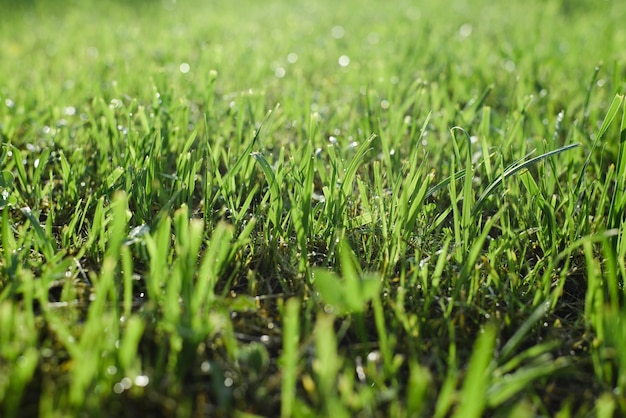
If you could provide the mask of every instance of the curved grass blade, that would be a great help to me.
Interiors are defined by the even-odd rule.
[[[540,161],[553,156],[580,146],[580,143],[573,143],[575,144],[570,144],[540,155],[518,164],[516,164],[508,168],[504,173],[491,183],[478,199],[472,211],[472,216],[475,216],[477,212],[481,209],[486,200],[493,192],[498,187],[499,187],[504,180],[512,176],[522,170]]]

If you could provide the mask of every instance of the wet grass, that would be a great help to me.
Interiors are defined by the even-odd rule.
[[[626,173],[626,54],[625,6],[620,2],[561,1],[493,2],[475,0],[417,4],[406,0],[368,8],[357,2],[175,2],[34,2],[0,5],[0,212],[2,228],[0,258],[0,411],[1,416],[346,416],[617,416],[626,414],[626,310],[624,306]]]

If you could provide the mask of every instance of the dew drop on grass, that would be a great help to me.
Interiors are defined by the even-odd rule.
[[[234,382],[232,378],[230,377],[228,377],[224,379],[224,386],[226,387],[230,387],[232,386]]]
[[[350,63],[350,58],[346,55],[341,55],[338,60],[339,65],[342,67],[347,67]]]
[[[472,25],[468,23],[464,23],[459,29],[459,35],[464,38],[465,38],[469,37],[472,33],[473,29]]]
[[[120,382],[125,390],[127,390],[132,386],[132,382],[130,378],[128,377],[124,377]]]
[[[136,376],[134,380],[134,384],[139,387],[146,387],[149,383],[149,377],[145,375],[138,375],[140,376]]]
[[[184,74],[185,74],[189,73],[190,69],[190,65],[188,63],[184,62],[179,65],[179,71]]]
[[[371,351],[367,356],[367,358],[368,362],[372,362],[374,363],[380,361],[380,353],[377,351]]]
[[[287,55],[287,61],[291,64],[292,64],[296,63],[298,59],[298,55],[296,53],[292,52]]]
[[[341,26],[337,25],[338,26],[334,26],[331,30],[331,33],[332,37],[336,39],[340,39],[344,37],[345,33],[345,29]]]
[[[202,361],[200,368],[203,373],[209,373],[211,369],[211,365],[209,361],[204,361],[203,363]]]
[[[282,67],[277,67],[274,72],[276,77],[279,78],[283,78],[286,74],[286,70]]]
[[[380,103],[380,107],[385,110],[389,109],[390,105],[389,101],[387,100],[382,100]]]
[[[511,60],[506,60],[502,65],[505,70],[510,73],[512,73],[514,72],[516,68],[516,64]]]

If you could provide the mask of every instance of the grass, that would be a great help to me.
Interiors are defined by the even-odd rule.
[[[626,6],[617,1],[506,1],[396,2],[365,7],[358,2],[213,2],[46,2],[0,2],[0,213],[2,226],[0,258],[0,412],[2,416],[266,416],[560,416],[620,416],[626,414],[625,210],[626,206],[626,33],[622,21]]]

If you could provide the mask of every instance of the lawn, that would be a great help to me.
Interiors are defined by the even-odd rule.
[[[0,1],[0,415],[4,417],[264,416],[609,417],[626,415],[626,88],[626,2],[615,0],[475,0],[370,2],[346,1],[53,1]]]

